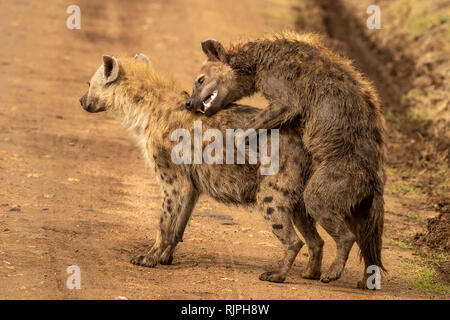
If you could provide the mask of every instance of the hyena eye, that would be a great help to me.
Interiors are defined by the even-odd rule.
[[[90,86],[90,81],[87,82],[88,86]]]
[[[203,83],[205,79],[205,78],[206,77],[202,76],[197,80],[198,84],[201,84],[199,85],[203,84]]]

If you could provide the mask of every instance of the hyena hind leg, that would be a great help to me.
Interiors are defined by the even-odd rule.
[[[318,170],[314,174],[310,179],[304,193],[304,199],[307,210],[310,215],[326,230],[336,243],[336,256],[334,261],[326,273],[322,274],[320,281],[327,283],[336,280],[340,278],[352,247],[356,240],[355,236],[351,231],[344,220],[345,212],[338,212],[330,203],[329,196],[325,197],[319,190],[323,191],[321,188],[323,181],[327,182],[328,189],[329,194],[337,191],[342,183],[336,182],[327,176],[325,172]]]
[[[323,254],[323,248],[324,242],[318,233],[316,229],[315,222],[306,212],[304,205],[298,206],[294,212],[293,221],[296,227],[304,238],[308,248],[309,255],[309,259],[308,264],[306,270],[302,273],[302,277],[306,279],[312,279],[316,280],[320,279],[321,273],[321,269]]]
[[[280,264],[280,268],[274,271],[266,272],[260,275],[259,279],[265,281],[276,282],[280,283],[284,281],[297,255],[304,243],[298,236],[293,226],[291,216],[287,208],[280,205],[277,206],[267,200],[272,198],[267,196],[263,201],[263,214],[264,218],[270,225],[273,233],[275,234],[282,244],[284,248],[284,256]]]
[[[333,217],[337,219],[332,219],[322,220],[321,224],[324,228],[332,237],[335,241],[337,249],[336,256],[335,260],[329,268],[327,272],[321,276],[321,281],[327,283],[339,279],[345,266],[347,260],[352,247],[356,239],[353,233],[349,229],[345,223],[345,222],[338,218]]]

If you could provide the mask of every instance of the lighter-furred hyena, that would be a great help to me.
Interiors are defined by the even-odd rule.
[[[276,175],[260,175],[261,166],[257,164],[175,164],[172,160],[171,153],[176,143],[170,139],[174,131],[181,128],[188,130],[192,135],[195,120],[201,119],[204,132],[209,128],[215,128],[224,133],[228,129],[240,128],[256,114],[257,109],[248,106],[231,105],[215,117],[204,119],[201,115],[183,111],[188,95],[170,81],[155,72],[150,63],[129,59],[118,59],[108,56],[103,56],[103,63],[91,79],[88,91],[80,100],[82,106],[86,111],[93,112],[105,111],[111,114],[135,135],[147,161],[153,169],[161,187],[163,198],[159,228],[154,245],[147,254],[134,257],[131,262],[137,265],[153,267],[158,263],[170,264],[173,258],[173,253],[178,242],[182,241],[183,233],[200,194],[204,193],[223,203],[255,207],[260,210],[284,248],[284,257],[278,270],[261,274],[260,279],[275,282],[282,282],[303,244],[294,229],[294,225],[304,237],[309,249],[309,262],[303,276],[307,278],[318,279],[320,275],[323,241],[317,233],[313,220],[307,216],[302,199],[302,195],[311,163],[309,156],[305,153],[301,139],[293,129],[286,127],[279,131],[279,169]]]
[[[312,156],[313,168],[304,193],[304,200],[308,214],[321,224],[336,242],[337,252],[335,261],[320,280],[327,282],[338,279],[341,275],[350,251],[356,240],[366,267],[376,265],[384,270],[381,259],[382,238],[384,215],[383,193],[385,180],[384,165],[384,126],[378,98],[373,86],[352,66],[350,61],[330,51],[322,45],[317,36],[286,33],[247,42],[234,44],[226,50],[216,39],[202,42],[202,49],[209,59],[203,65],[194,85],[192,97],[185,102],[188,108],[202,112],[210,116],[231,102],[259,91],[266,97],[270,104],[247,123],[245,128],[264,129],[278,128],[284,125],[296,126],[307,152]],[[365,287],[367,276],[365,271],[363,280],[357,286]]]

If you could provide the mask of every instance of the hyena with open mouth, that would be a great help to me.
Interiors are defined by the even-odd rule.
[[[202,42],[202,48],[208,59],[203,65],[194,83],[192,96],[186,101],[186,107],[211,116],[227,105],[243,97],[260,92],[267,98],[269,105],[258,113],[246,124],[244,128],[263,129],[279,128],[285,125],[296,126],[305,148],[312,158],[313,167],[303,195],[308,214],[321,224],[336,242],[337,251],[335,260],[327,272],[323,274],[321,280],[326,283],[338,279],[341,275],[351,249],[355,241],[361,249],[361,255],[365,263],[364,276],[358,287],[366,287],[368,266],[375,265],[384,270],[381,257],[384,210],[383,196],[385,179],[384,164],[384,122],[378,97],[374,88],[359,71],[354,68],[349,60],[332,52],[322,45],[317,35],[285,33],[277,34],[246,42],[238,42],[225,49],[219,41],[213,39]]]
[[[88,92],[80,99],[82,107],[89,112],[105,111],[111,114],[133,133],[143,151],[145,158],[157,177],[163,194],[163,199],[159,227],[154,244],[147,254],[135,256],[130,261],[134,264],[153,268],[157,263],[168,264],[172,262],[175,247],[182,239],[186,226],[200,194],[204,193],[223,203],[253,207],[258,209],[284,247],[284,257],[281,262],[281,269],[261,274],[260,280],[283,282],[299,251],[303,245],[295,230],[294,225],[304,237],[309,251],[309,261],[303,277],[313,279],[320,278],[323,241],[317,233],[313,220],[307,216],[302,198],[305,182],[308,178],[311,161],[304,149],[301,139],[293,128],[286,127],[279,131],[279,172],[272,175],[261,175],[261,164],[175,164],[172,160],[172,153],[175,143],[170,137],[175,130],[182,128],[192,133],[194,129],[194,121],[201,119],[203,129],[214,128],[223,133],[228,129],[240,128],[247,121],[256,114],[257,108],[235,104],[230,106],[215,117],[204,119],[199,115],[183,110],[187,95],[171,81],[158,74],[144,56],[138,54],[137,59],[118,59],[108,56],[103,56],[103,62],[89,82]]]

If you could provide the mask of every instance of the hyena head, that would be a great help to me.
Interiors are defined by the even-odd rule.
[[[94,113],[108,110],[112,106],[113,87],[118,83],[120,72],[120,67],[118,61],[115,57],[105,55],[103,58],[103,63],[94,74],[88,83],[89,87],[87,93],[80,98],[81,105],[86,111]]]
[[[203,65],[194,83],[192,95],[186,102],[186,108],[193,111],[199,111],[209,116],[214,114],[231,103],[241,98],[246,95],[244,85],[247,81],[243,80],[244,75],[237,73],[230,65],[230,60],[232,57],[228,55],[222,44],[215,40],[207,40],[202,42],[202,49],[209,59]]]
[[[118,60],[114,57],[105,55],[103,58],[103,63],[97,70],[88,83],[89,87],[87,93],[80,98],[81,106],[87,111],[93,113],[105,111],[111,108],[113,103],[113,95],[114,87],[118,85],[120,81],[120,77],[121,69]],[[134,59],[144,62],[148,64],[150,63],[149,59],[143,54],[136,54]]]

